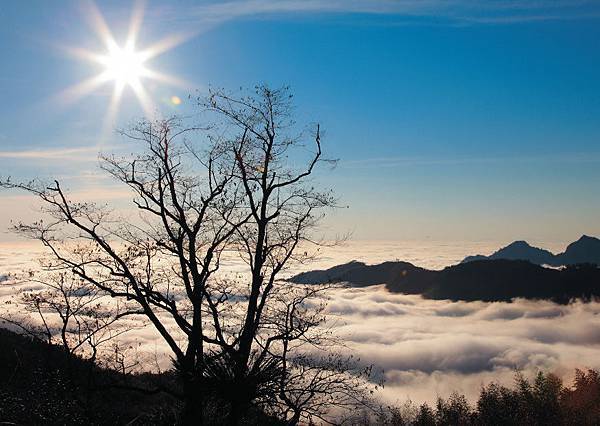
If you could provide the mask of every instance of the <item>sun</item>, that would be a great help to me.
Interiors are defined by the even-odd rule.
[[[75,56],[100,66],[99,73],[63,91],[58,97],[64,100],[72,102],[96,90],[107,83],[114,83],[113,91],[105,118],[105,127],[110,127],[117,114],[122,97],[126,89],[130,89],[136,97],[146,116],[152,116],[156,110],[154,103],[144,85],[145,81],[152,80],[173,87],[177,87],[189,90],[191,85],[180,79],[164,73],[159,72],[150,68],[149,63],[153,58],[171,49],[190,38],[194,34],[178,34],[169,36],[156,43],[144,48],[138,47],[138,38],[143,18],[143,8],[141,2],[135,3],[130,20],[128,35],[124,43],[120,44],[116,41],[101,13],[93,2],[89,2],[85,17],[104,46],[104,51],[96,52],[86,49],[67,47],[63,48]],[[179,97],[172,95],[171,99]],[[179,105],[172,102],[171,105]]]
[[[118,47],[113,47],[105,56],[101,58],[101,62],[105,65],[108,76],[118,84],[124,85],[126,84],[132,86],[138,83],[141,77],[145,74],[144,61],[143,57],[130,46],[122,48]]]

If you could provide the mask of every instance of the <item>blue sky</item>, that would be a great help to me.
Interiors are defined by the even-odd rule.
[[[182,1],[165,2],[147,1],[138,45],[149,45],[172,34],[186,34],[186,41],[147,62],[152,68],[186,80],[184,87],[143,81],[156,107],[164,114],[188,113],[194,109],[186,96],[210,85],[231,88],[265,82],[273,86],[290,84],[296,96],[298,121],[323,123],[327,153],[341,160],[337,169],[319,174],[322,183],[334,188],[348,208],[338,211],[325,223],[330,232],[352,231],[355,238],[384,239],[512,240],[571,241],[583,233],[600,235],[600,2],[587,1],[452,1],[332,0],[234,1],[223,3]],[[103,46],[87,23],[87,5],[73,1],[5,2],[0,7],[0,52],[3,58],[0,79],[0,176],[60,176],[75,190],[99,190],[104,184],[94,172],[97,149],[119,149],[122,142],[111,133],[103,137],[103,121],[113,88],[110,83],[73,102],[66,102],[59,93],[98,72],[98,67],[67,54],[65,46],[101,51]],[[97,2],[118,43],[125,39],[132,2]],[[109,126],[121,126],[144,114],[131,90],[125,89],[118,117]],[[1,209],[0,225],[6,224],[10,216],[23,210]],[[16,202],[13,194],[2,193],[5,204]],[[178,95],[184,103],[175,106],[167,100]]]

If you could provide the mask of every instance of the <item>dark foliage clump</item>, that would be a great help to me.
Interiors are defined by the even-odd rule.
[[[559,377],[552,374],[538,373],[533,380],[528,380],[522,374],[517,374],[514,388],[510,388],[494,383],[483,387],[475,404],[471,405],[464,396],[454,393],[447,399],[440,398],[433,407],[426,403],[416,406],[410,401],[401,407],[388,407],[368,421],[362,421],[361,424],[373,424],[395,426],[453,426],[457,425],[490,426],[525,426],[600,425],[600,372],[593,370],[583,371],[577,369],[572,387],[565,387]]]
[[[420,406],[416,417],[413,423],[417,426],[436,426],[436,416],[434,412],[428,404],[425,403]]]
[[[575,424],[584,424],[588,425],[600,423],[600,372],[595,370],[591,370],[586,371],[576,370],[575,379],[573,388],[564,390],[561,396],[561,406],[567,418],[572,419]]]

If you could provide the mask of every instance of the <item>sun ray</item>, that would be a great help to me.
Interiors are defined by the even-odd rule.
[[[102,127],[102,131],[101,144],[106,140],[111,128],[114,126],[114,123],[118,113],[120,101],[125,87],[125,83],[119,83],[114,86],[113,92]]]
[[[141,0],[137,0],[134,4],[130,21],[129,29],[127,39],[125,45],[128,48],[134,49],[136,45],[137,39],[143,20],[145,1]]]
[[[118,46],[103,16],[95,3],[91,0],[87,0],[84,4],[88,13],[85,14],[92,28],[96,34],[109,50]]]
[[[154,105],[151,99],[147,93],[145,89],[139,80],[139,78],[129,83],[129,84],[132,89],[137,97],[139,102],[147,117],[150,117],[154,115]]]
[[[139,52],[144,61],[151,59],[185,42],[196,35],[196,33],[189,32],[191,33],[181,33],[173,35],[166,37],[147,48],[144,49]]]
[[[61,49],[70,55],[77,58],[89,61],[89,62],[101,64],[104,56],[100,54],[81,48],[65,46],[60,46]]]
[[[55,98],[61,102],[67,104],[73,103],[92,92],[107,82],[112,80],[108,71],[103,72],[85,80],[70,87],[57,94]]]
[[[142,72],[141,76],[157,81],[169,84],[169,85],[180,88],[185,90],[189,90],[196,86],[191,83],[186,81],[178,77],[156,71],[148,68],[144,68]]]

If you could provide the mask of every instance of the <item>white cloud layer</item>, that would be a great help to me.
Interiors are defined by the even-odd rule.
[[[392,24],[405,23],[402,19],[424,19],[428,22],[445,23],[456,25],[489,24],[506,24],[523,22],[579,19],[592,18],[600,16],[600,8],[594,2],[578,1],[521,1],[515,0],[482,2],[474,0],[231,0],[223,2],[207,1],[192,8],[186,7],[184,11],[174,8],[156,10],[155,18],[199,23],[215,25],[232,20],[247,17],[253,18],[277,15],[288,15],[326,13],[380,15],[394,16],[401,19]]]
[[[508,384],[512,382],[516,369],[531,374],[539,370],[555,372],[569,380],[574,368],[600,368],[600,304],[578,302],[563,306],[549,302],[517,300],[512,303],[460,302],[425,300],[418,296],[390,294],[381,286],[366,288],[341,289],[335,293],[329,309],[338,319],[337,329],[347,345],[355,350],[365,362],[372,363],[384,369],[386,381],[385,397],[392,402],[409,398],[416,401],[433,400],[439,395],[446,396],[456,389],[472,399],[476,398],[481,386],[492,381]]]
[[[101,147],[95,146],[91,146],[89,147],[61,148],[38,149],[7,151],[0,151],[0,158],[4,159],[27,160],[63,160],[67,159],[71,161],[79,160],[82,161],[96,161]]]
[[[531,376],[538,370],[551,371],[570,381],[574,368],[600,368],[600,303],[559,305],[542,301],[517,300],[512,303],[462,302],[426,300],[416,295],[391,294],[381,286],[366,288],[348,288],[333,291],[329,305],[330,321],[350,352],[360,357],[361,361],[383,369],[386,384],[380,396],[388,402],[402,402],[409,398],[415,401],[433,401],[438,396],[448,396],[453,390],[463,393],[472,400],[476,398],[482,385],[495,381],[510,386],[517,369]],[[422,242],[393,243],[389,242],[356,242],[344,247],[326,251],[317,267],[327,267],[356,258],[374,263],[386,259],[402,258],[427,267],[439,267],[456,262],[469,252],[491,252],[499,243],[457,244]],[[39,249],[25,243],[15,244],[0,244],[0,282],[0,304],[13,300],[15,295],[32,287],[11,285],[5,274],[31,267]],[[125,336],[125,342],[139,348],[152,361],[156,353],[168,366],[168,351],[152,328],[143,327]],[[231,271],[242,270],[239,261],[230,261],[223,264]],[[540,244],[555,250],[563,248],[559,245]]]

